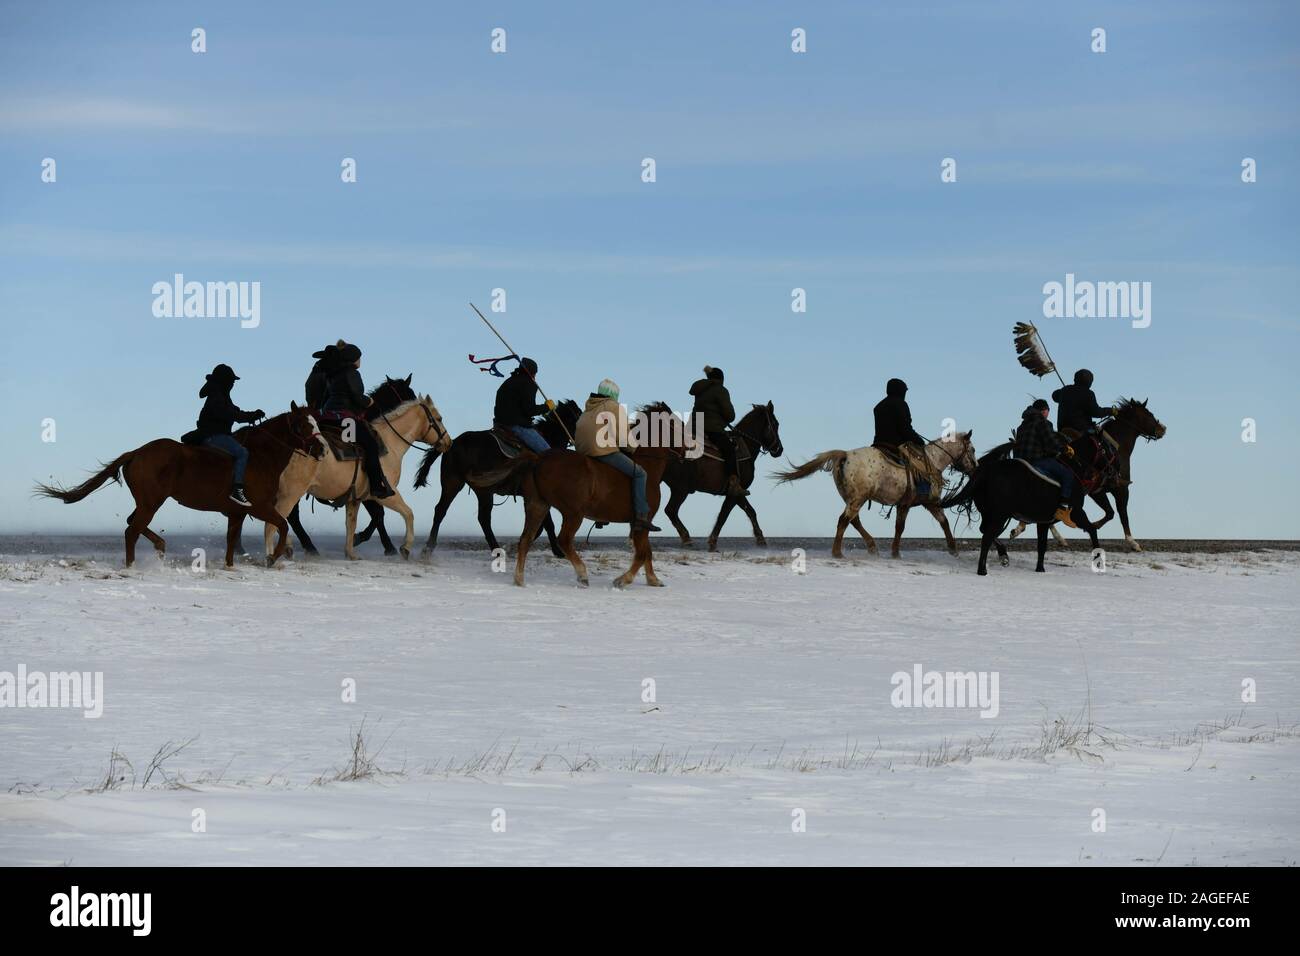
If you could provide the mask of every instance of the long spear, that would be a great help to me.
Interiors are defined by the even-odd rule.
[[[481,311],[471,301],[469,304],[479,317],[502,343],[513,356],[518,354],[510,345]],[[564,422],[562,417],[555,413],[555,409],[549,409],[550,412],[560,424],[570,442],[576,445],[576,441]],[[521,366],[547,402],[551,401],[533,375],[521,364]]]

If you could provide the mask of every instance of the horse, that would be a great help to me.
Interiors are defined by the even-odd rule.
[[[850,451],[838,450],[823,452],[804,464],[772,475],[779,484],[801,479],[820,470],[829,471],[845,505],[838,522],[831,556],[843,558],[842,543],[846,528],[850,523],[865,540],[871,554],[877,553],[876,543],[860,521],[859,513],[864,504],[875,502],[896,507],[895,533],[891,551],[892,558],[900,558],[900,542],[909,509],[918,505],[925,508],[942,527],[950,555],[957,555],[957,545],[946,518],[938,502],[917,494],[906,468],[875,447],[862,447]],[[924,454],[931,473],[938,475],[951,468],[968,475],[976,467],[975,450],[969,432],[930,441],[924,446]]]
[[[706,455],[692,461],[670,462],[663,479],[670,490],[670,496],[664,512],[676,529],[684,546],[692,546],[690,534],[679,517],[679,509],[689,495],[696,491],[723,496],[724,500],[708,541],[708,551],[716,551],[718,537],[732,509],[738,505],[750,519],[756,545],[767,546],[754,509],[745,496],[731,496],[726,493],[725,464],[721,459]],[[755,476],[755,462],[759,452],[766,451],[778,458],[784,452],[779,433],[779,423],[775,416],[773,404],[769,401],[766,405],[754,404],[751,410],[731,429],[739,443],[737,469],[739,481],[744,488],[749,489]]]
[[[108,481],[125,482],[137,505],[128,517],[125,538],[126,567],[134,565],[136,543],[141,533],[153,544],[160,558],[165,555],[166,541],[147,526],[168,497],[193,510],[220,512],[228,517],[225,567],[233,566],[234,549],[246,514],[266,522],[280,534],[273,553],[268,545],[267,567],[287,551],[287,523],[273,503],[280,476],[291,461],[314,462],[313,453],[320,453],[319,435],[309,409],[291,403],[290,411],[234,432],[234,437],[250,451],[244,486],[252,507],[237,506],[228,498],[233,477],[233,458],[211,447],[188,445],[163,437],[119,456],[86,481],[71,489],[45,484],[36,485],[35,494],[71,503],[84,499]]]
[[[1128,515],[1131,456],[1139,437],[1152,441],[1165,437],[1167,429],[1147,408],[1148,400],[1119,399],[1118,412],[1114,418],[1106,421],[1098,429],[1116,442],[1116,474],[1111,476],[1088,496],[1103,508],[1104,517],[1093,525],[1099,529],[1114,517],[1115,513],[1110,506],[1108,494],[1114,497],[1125,534],[1125,541],[1133,552],[1141,552],[1142,548],[1132,535]],[[1053,523],[1050,529],[1058,544],[1068,548],[1068,543]],[[1021,521],[1008,537],[1014,539],[1025,530],[1026,523]]]
[[[385,381],[367,393],[374,403],[365,413],[368,419],[380,409],[390,410],[402,402],[416,398],[414,393],[410,388],[411,374],[404,380],[385,376]],[[361,503],[372,520],[365,530],[354,537],[354,546],[369,540],[376,530],[379,534],[385,555],[395,555],[399,550],[394,546],[383,522],[383,506],[375,499],[368,499]],[[307,554],[314,555],[319,553],[300,520],[300,503],[296,503],[286,517],[289,524]]]
[[[539,456],[529,453],[492,472],[471,478],[469,483],[491,488],[502,481],[519,479],[525,503],[525,526],[519,542],[514,579],[516,586],[524,586],[525,557],[551,507],[560,510],[563,520],[557,541],[574,568],[580,586],[589,586],[588,570],[572,543],[585,517],[601,523],[630,523],[634,519],[630,479],[612,467],[579,452],[560,449]],[[682,457],[685,447],[672,438],[668,447],[644,447],[633,450],[630,457],[647,472],[646,497],[652,519],[660,503],[660,482],[671,461]],[[647,585],[660,588],[664,585],[654,572],[648,530],[634,530],[631,535],[635,555],[631,567],[613,583],[620,588],[630,584],[643,566]],[[641,415],[673,415],[667,404],[657,403],[640,408]],[[677,427],[672,433],[682,435],[685,429]]]
[[[1036,572],[1043,572],[1048,528],[1053,521],[1060,498],[1060,485],[1032,469],[1026,461],[1008,457],[1015,443],[1008,442],[994,448],[980,459],[974,472],[963,486],[945,497],[939,504],[942,508],[958,507],[970,519],[972,508],[980,511],[982,539],[977,574],[987,575],[987,557],[990,546],[996,543],[1003,567],[1008,563],[1005,548],[996,540],[1012,518],[1037,523],[1037,557]],[[1072,520],[1089,535],[1092,547],[1099,547],[1096,529],[1083,511],[1083,492],[1077,483],[1070,504]]]
[[[286,509],[308,492],[321,501],[344,503],[346,511],[345,553],[350,560],[358,560],[353,539],[360,502],[371,497],[368,480],[360,461],[340,461],[330,452],[313,463],[294,461],[282,472],[276,497],[277,506]],[[395,394],[411,395],[391,410],[378,401],[366,414],[373,416],[375,433],[388,449],[388,454],[381,456],[380,465],[389,484],[396,490],[400,478],[403,457],[415,442],[430,441],[440,454],[450,447],[451,439],[443,424],[437,408],[429,396],[416,397],[404,380],[390,380],[386,384],[404,385],[405,389],[398,388]],[[414,539],[414,514],[397,491],[392,496],[378,500],[386,508],[397,511],[405,520],[405,538],[400,550],[403,558],[409,558]],[[266,528],[266,547],[270,547],[271,527]]]
[[[473,476],[499,469],[508,461],[491,430],[465,431],[454,439],[448,452],[443,456],[440,472],[441,492],[428,538],[422,550],[422,557],[428,557],[436,547],[440,527],[452,502]],[[552,448],[563,448],[567,446],[581,412],[576,402],[570,399],[558,403],[554,413],[542,417],[533,425]],[[489,548],[495,552],[499,544],[492,527],[493,495],[518,495],[518,482],[504,481],[491,487],[471,487],[478,499],[478,520]],[[414,488],[425,487],[437,454],[431,449],[426,451],[415,476]],[[554,524],[548,511],[542,524],[555,557],[565,557],[557,543]]]

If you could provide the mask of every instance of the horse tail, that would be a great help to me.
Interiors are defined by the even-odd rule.
[[[818,471],[825,471],[834,473],[836,469],[842,467],[847,458],[848,452],[843,450],[831,450],[819,454],[809,461],[790,470],[773,472],[770,476],[779,484],[801,479],[806,477]]]
[[[34,494],[45,497],[55,498],[66,503],[78,502],[88,496],[110,480],[121,483],[121,471],[133,458],[140,449],[136,449],[123,454],[113,461],[103,466],[100,471],[84,482],[71,489],[65,489],[55,485],[36,483]]]
[[[425,450],[420,464],[415,474],[414,483],[415,488],[424,488],[427,484],[429,475],[433,465],[440,454],[436,446],[432,446]]]
[[[467,483],[473,488],[478,489],[493,488],[514,478],[522,472],[533,468],[541,461],[540,457],[528,453],[510,461],[505,465],[486,472],[472,473],[466,476]]]

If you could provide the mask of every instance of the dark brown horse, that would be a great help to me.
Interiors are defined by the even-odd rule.
[[[1167,429],[1148,409],[1148,400],[1121,399],[1117,403],[1117,414],[1099,427],[1098,431],[1110,437],[1117,444],[1115,473],[1088,496],[1103,509],[1104,515],[1093,527],[1099,529],[1115,516],[1117,509],[1123,528],[1126,542],[1133,551],[1142,551],[1141,546],[1132,535],[1128,513],[1129,487],[1131,483],[1131,458],[1139,437],[1151,441],[1163,438]],[[1012,540],[1023,532],[1026,525],[1022,520],[1009,536]],[[1061,545],[1066,543],[1053,524],[1051,531]],[[1115,510],[1111,508],[1107,495],[1114,496]],[[1082,447],[1081,442],[1076,441],[1076,445]]]
[[[726,494],[726,476],[724,462],[708,455],[670,462],[663,480],[670,490],[670,497],[664,512],[678,532],[683,545],[690,546],[692,542],[688,530],[678,516],[680,507],[689,495],[697,491],[723,496],[724,500],[708,540],[708,551],[716,551],[718,537],[732,509],[738,505],[750,519],[756,544],[765,547],[766,542],[754,509],[746,496],[731,496]],[[755,462],[759,452],[766,451],[779,458],[783,450],[773,405],[770,401],[765,405],[756,404],[732,429],[738,454],[737,471],[741,487],[749,488],[755,476]]]
[[[238,507],[229,498],[234,463],[232,457],[209,447],[188,445],[169,439],[157,439],[119,456],[82,484],[70,489],[38,483],[35,493],[70,503],[82,500],[109,481],[125,481],[137,504],[128,518],[125,533],[126,566],[134,564],[136,542],[142,533],[154,546],[160,557],[165,553],[165,540],[147,526],[158,510],[170,498],[193,510],[220,512],[228,517],[226,567],[232,566],[235,546],[246,515],[274,525],[280,535],[273,555],[267,558],[268,567],[286,551],[288,523],[273,509],[280,475],[293,454],[319,455],[322,450],[308,409],[291,404],[291,411],[236,431],[233,436],[250,451],[244,486],[252,507]]]
[[[474,476],[501,469],[508,462],[491,430],[465,431],[454,439],[450,448],[441,458],[440,479],[441,492],[428,538],[422,552],[422,557],[428,557],[436,547],[440,526],[456,496],[469,484],[478,498],[478,519],[489,548],[495,551],[499,544],[492,527],[493,495],[515,495],[519,494],[518,479],[503,481],[491,487],[481,487]],[[551,448],[563,449],[568,443],[581,412],[576,402],[570,399],[559,403],[554,412],[541,417],[533,425]],[[432,465],[437,457],[436,450],[431,449],[425,453],[415,476],[414,487],[421,488],[427,484]],[[557,544],[554,526],[548,511],[543,522],[553,554],[558,557],[566,556]]]
[[[560,510],[563,519],[557,542],[576,571],[579,585],[588,586],[587,568],[572,544],[584,518],[603,523],[631,523],[634,517],[630,479],[609,465],[575,451],[555,450],[540,457],[529,454],[492,473],[469,479],[472,485],[479,483],[493,484],[518,477],[525,504],[525,525],[518,548],[514,584],[523,586],[527,553],[551,507]],[[631,458],[647,472],[646,497],[652,519],[660,503],[660,483],[669,464],[682,458],[683,445],[637,448]],[[631,533],[634,550],[633,565],[613,583],[619,588],[631,583],[638,571],[644,566],[648,586],[664,586],[654,573],[648,531],[640,530]],[[667,406],[661,403],[641,408],[641,415],[672,415]],[[671,433],[680,437],[684,429],[676,428]]]

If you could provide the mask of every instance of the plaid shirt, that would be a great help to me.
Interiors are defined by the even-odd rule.
[[[1044,458],[1054,458],[1066,447],[1067,441],[1052,428],[1051,424],[1041,412],[1031,407],[1024,412],[1020,426],[1016,429],[1015,444],[1015,457],[1031,461]]]

